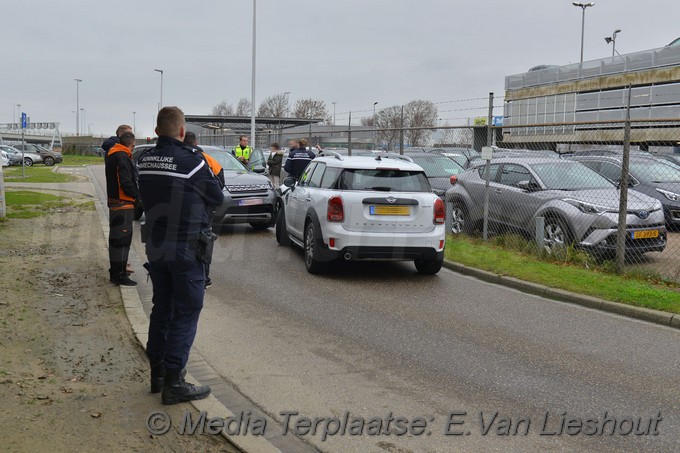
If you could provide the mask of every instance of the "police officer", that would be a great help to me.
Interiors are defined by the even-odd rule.
[[[222,203],[224,196],[217,180],[198,151],[182,142],[185,136],[185,121],[183,112],[178,107],[164,107],[158,112],[156,132],[158,136],[157,146],[143,155],[139,162],[139,180],[141,197],[145,207],[148,236],[146,247],[150,275],[153,285],[153,303],[150,319],[147,352],[151,366],[151,393],[162,391],[162,404],[171,404],[205,398],[210,394],[209,386],[196,386],[185,381],[183,369],[186,365],[196,333],[198,319],[202,308],[205,288],[206,237],[210,237],[210,211]]]
[[[301,141],[291,141],[291,149],[289,153],[288,158],[284,166],[284,170],[292,177],[299,181],[304,171],[308,165],[316,156],[312,151],[306,148],[306,141],[299,140]]]
[[[252,148],[249,147],[249,140],[247,136],[243,135],[239,137],[239,144],[232,150],[232,154],[241,162],[249,169],[249,163],[252,152]]]
[[[130,247],[132,241],[134,210],[138,192],[131,156],[135,141],[135,136],[130,132],[125,132],[114,145],[110,148],[105,157],[105,168],[107,195],[107,203],[110,215],[109,220],[109,239],[110,281],[115,284],[126,286],[135,286],[137,283],[129,278],[128,259]]]
[[[224,170],[217,160],[203,151],[203,149],[198,146],[198,141],[194,132],[186,132],[184,140],[184,143],[200,152],[202,156],[205,160],[212,172],[216,177],[222,190],[225,186]],[[205,279],[205,287],[206,289],[212,286],[212,281],[210,278],[210,264],[206,262],[205,267],[206,278]],[[214,209],[211,213],[214,213]],[[211,222],[212,220],[212,214],[211,216]]]

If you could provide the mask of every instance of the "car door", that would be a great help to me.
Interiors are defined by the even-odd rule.
[[[308,186],[312,173],[316,166],[316,162],[312,162],[307,167],[294,189],[289,192],[288,197],[288,202],[286,206],[286,225],[290,233],[302,240],[303,235],[304,221],[304,217],[306,213],[306,208],[311,199],[309,199]]]
[[[499,190],[495,190],[492,205],[495,212],[497,210],[500,220],[505,224],[515,228],[527,229],[533,215],[541,204],[541,200],[536,195],[521,188],[519,184],[523,182],[538,184],[530,170],[523,165],[505,163],[502,168],[498,180],[501,187]]]

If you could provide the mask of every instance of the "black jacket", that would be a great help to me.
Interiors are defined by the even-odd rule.
[[[224,196],[217,180],[198,151],[179,141],[167,136],[160,136],[156,147],[142,156],[138,162],[140,194],[145,208],[147,230],[149,234],[147,245],[147,252],[150,247],[163,248],[167,245],[190,242],[196,239],[200,232],[209,230],[211,211],[223,202]]]
[[[267,161],[267,164],[269,168],[269,174],[273,176],[280,176],[281,172],[282,163],[283,157],[283,152],[278,152],[274,153],[271,153]]]
[[[288,158],[284,166],[284,170],[291,176],[298,180],[299,180],[309,163],[316,157],[315,153],[304,148],[298,148],[296,149],[291,149],[289,153]]]
[[[135,202],[139,195],[137,185],[134,174],[134,168],[132,163],[130,150],[126,147],[120,144],[115,144],[107,153],[105,159],[105,168],[107,195],[107,205],[112,210],[133,209]]]
[[[119,137],[115,136],[111,136],[103,142],[101,146],[103,150],[107,153],[114,145],[119,143]]]

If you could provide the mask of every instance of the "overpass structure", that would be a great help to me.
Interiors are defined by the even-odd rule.
[[[632,87],[631,98],[632,142],[646,148],[651,143],[662,146],[674,146],[680,139],[680,45],[666,47],[563,66],[554,66],[544,69],[506,77],[505,105],[502,138],[503,143],[514,147],[540,144],[553,149],[557,144],[608,143],[623,143],[623,129],[628,101],[628,86]]]
[[[62,139],[58,122],[29,122],[26,129],[23,129],[23,139],[28,143],[46,145],[51,149],[58,149],[62,147]],[[20,143],[22,139],[22,131],[20,123],[0,123],[0,143],[7,144]]]

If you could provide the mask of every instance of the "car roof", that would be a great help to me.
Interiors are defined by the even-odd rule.
[[[575,160],[570,160],[564,159],[557,157],[520,157],[517,156],[513,157],[505,157],[495,158],[490,161],[495,164],[510,163],[539,164],[542,163],[564,163],[566,162],[579,163]]]
[[[375,169],[388,167],[406,171],[423,171],[420,166],[407,160],[383,155],[376,155],[376,157],[368,156],[342,156],[342,160],[334,156],[323,156],[315,158],[313,162],[322,162],[331,167],[354,169]]]
[[[569,160],[580,161],[607,161],[621,163],[623,156],[608,155],[606,156],[574,156],[569,158]],[[633,155],[631,154],[629,158],[630,161],[640,162],[641,161],[659,161],[659,159],[651,155],[647,156],[643,155]]]

